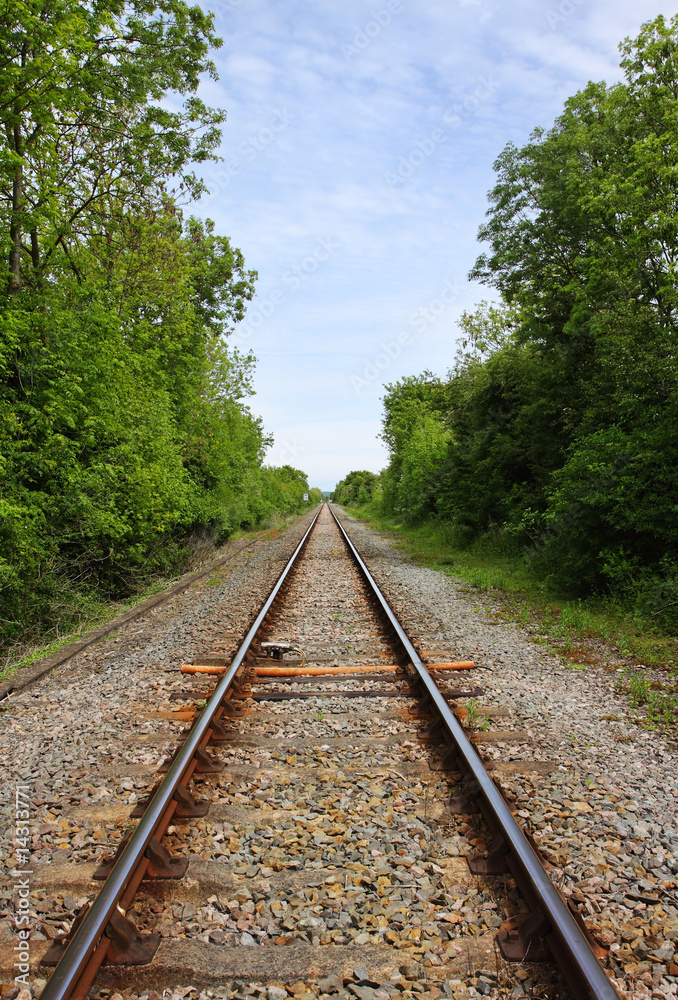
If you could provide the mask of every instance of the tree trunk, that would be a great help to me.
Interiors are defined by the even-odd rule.
[[[21,261],[21,239],[22,235],[21,214],[23,199],[23,164],[19,163],[14,168],[13,186],[12,217],[10,228],[10,243],[9,276],[8,293],[13,296],[18,295],[21,287],[20,265]],[[14,153],[21,155],[21,134],[20,125],[16,124],[13,131]]]

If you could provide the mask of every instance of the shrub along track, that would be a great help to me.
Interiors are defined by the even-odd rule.
[[[272,999],[349,990],[362,999],[401,992],[462,994],[471,982],[485,995],[505,995],[515,981],[511,967],[494,950],[494,931],[504,920],[526,909],[507,868],[516,873],[533,912],[534,937],[525,936],[528,958],[539,958],[544,942],[560,958],[577,995],[616,996],[555,893],[427,671],[417,674],[418,653],[401,643],[361,577],[328,510],[324,509],[300,560],[281,587],[280,599],[249,635],[257,641],[248,654],[244,645],[233,661],[228,637],[214,637],[193,660],[224,675],[203,713],[193,710],[212,694],[200,673],[195,680],[174,669],[170,679],[149,678],[134,690],[137,711],[155,699],[154,729],[126,739],[127,769],[133,775],[135,748],[166,744],[169,728],[182,721],[196,722],[169,770],[175,786],[190,784],[197,803],[156,794],[44,994],[51,997],[72,995],[69,972],[85,962],[74,953],[88,934],[94,943],[101,931],[87,929],[94,912],[113,914],[122,889],[122,907],[136,932],[117,916],[97,949],[102,955],[116,951],[125,962],[154,956],[150,964],[104,967],[94,988],[142,993],[182,985],[214,990],[227,984],[256,984]],[[340,664],[345,676],[271,677],[270,662],[257,657],[263,641],[290,642],[314,665]],[[91,892],[95,863],[41,873],[64,898],[65,911]],[[77,808],[61,820],[73,845],[95,824],[126,825],[126,807]],[[548,964],[523,963],[534,984],[560,997],[568,991]],[[163,832],[173,860],[152,844],[135,875],[128,863],[135,842]],[[197,774],[195,749],[213,736],[214,773]],[[458,687],[469,689],[469,677],[432,668],[432,675]],[[465,765],[448,732],[428,726],[439,721],[440,712],[470,759]],[[503,950],[520,944],[511,930],[503,936]],[[475,815],[474,800],[480,803],[490,827]],[[476,855],[474,875],[462,855]],[[35,942],[33,957],[44,957],[45,947]],[[584,973],[597,982],[590,989],[582,982]],[[400,663],[399,673],[378,669]],[[213,767],[204,756],[197,769]],[[533,882],[548,899],[538,899]]]

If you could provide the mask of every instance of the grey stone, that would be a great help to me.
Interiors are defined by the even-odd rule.
[[[668,942],[658,949],[651,952],[652,956],[659,960],[661,962],[667,962],[674,956],[674,946]]]
[[[286,990],[278,986],[272,985],[267,987],[267,993],[269,1000],[287,1000],[288,994]]]
[[[337,975],[333,974],[318,981],[318,986],[321,992],[330,994],[339,993],[343,990],[343,982]]]

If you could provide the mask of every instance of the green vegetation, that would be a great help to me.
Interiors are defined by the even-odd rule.
[[[593,83],[570,99],[551,131],[536,130],[526,147],[507,146],[495,163],[498,179],[479,238],[488,246],[470,275],[497,289],[502,299],[462,316],[463,342],[446,378],[424,372],[386,387],[383,437],[391,459],[372,493],[372,507],[409,525],[445,525],[457,551],[484,553],[557,594],[587,600],[606,597],[619,609],[672,635],[678,631],[678,362],[676,351],[678,246],[675,202],[678,156],[678,16],[668,23],[660,16],[621,46],[626,82],[611,86]],[[363,507],[367,501],[347,494],[350,474],[335,495]]]
[[[65,631],[102,602],[133,594],[153,576],[175,570],[196,543],[218,542],[240,527],[252,527],[275,512],[285,515],[302,510],[307,477],[293,468],[269,469],[261,464],[269,439],[246,405],[255,358],[228,348],[223,338],[241,317],[254,290],[255,272],[246,269],[242,255],[208,223],[184,216],[183,205],[204,189],[193,168],[214,157],[225,112],[207,108],[195,95],[201,74],[215,76],[208,49],[219,45],[210,15],[179,0],[111,0],[87,6],[72,0],[7,1],[0,16],[0,88],[2,92],[0,155],[0,235],[6,267],[0,305],[0,643],[13,643],[57,619]]]
[[[486,731],[489,727],[489,718],[479,710],[477,699],[469,698],[465,705],[467,712],[467,723],[469,728],[480,731]]]
[[[53,595],[54,618],[45,624],[39,633],[26,634],[24,642],[9,644],[4,651],[4,658],[0,663],[0,680],[6,680],[18,671],[58,651],[91,631],[104,625],[133,608],[141,602],[172,585],[174,579],[160,578],[145,584],[131,596],[118,600],[111,600],[92,591],[72,589]],[[268,537],[287,527],[293,515],[284,516],[275,510],[265,521],[265,527],[258,531],[235,531],[230,539]],[[216,570],[215,576],[207,580],[200,580],[191,586],[201,587],[218,585],[230,571],[222,568]],[[191,561],[200,560],[205,556],[204,546],[191,552]],[[211,555],[213,545],[207,554]]]
[[[622,43],[624,84],[592,83],[570,99],[551,130],[537,129],[523,149],[509,144],[496,161],[497,182],[479,239],[487,245],[470,276],[496,289],[501,298],[462,315],[462,343],[445,378],[426,371],[385,387],[383,437],[391,455],[387,469],[361,494],[352,486],[363,473],[352,473],[336,488],[335,499],[402,533],[415,553],[483,590],[501,590],[506,611],[530,627],[538,638],[580,667],[596,658],[595,639],[602,638],[642,664],[677,666],[678,636],[678,231],[675,194],[678,181],[678,17],[645,23],[637,40]],[[642,689],[641,676],[628,682],[631,697],[647,708],[649,721],[675,717],[675,698]]]
[[[660,684],[653,682],[641,671],[623,672],[618,688],[628,694],[631,705],[635,708],[645,708],[646,715],[645,724],[648,728],[656,728],[670,725],[678,719],[678,698],[671,694],[664,693]]]
[[[43,629],[37,639],[37,644],[33,645],[29,640],[27,644],[10,646],[6,649],[4,661],[0,666],[0,680],[6,680],[16,672],[52,655],[93,629],[100,627],[155,593],[163,589],[163,583],[155,582],[143,591],[124,601],[112,601],[99,598],[94,594],[74,592],[59,595],[60,603],[54,600],[55,611],[53,627]],[[57,636],[53,641],[48,641],[51,635]]]
[[[517,548],[510,552],[500,534],[483,535],[471,542],[460,541],[452,525],[432,520],[417,524],[404,522],[379,510],[378,501],[363,508],[352,508],[353,512],[380,530],[396,537],[396,543],[419,562],[463,581],[477,592],[482,607],[483,593],[490,597],[489,613],[498,613],[515,621],[576,665],[599,661],[604,652],[598,647],[597,640],[602,640],[622,657],[632,658],[649,666],[664,666],[678,668],[678,637],[662,628],[655,619],[630,611],[608,594],[596,594],[586,598],[572,598],[534,573],[529,561]]]
[[[661,628],[653,618],[631,612],[608,594],[572,599],[535,574],[529,562],[519,550],[508,551],[500,535],[485,534],[470,542],[460,541],[453,525],[431,519],[419,524],[408,523],[382,511],[383,498],[377,494],[375,500],[363,508],[349,508],[352,512],[392,538],[395,543],[420,563],[445,573],[468,584],[470,596],[477,596],[478,610],[493,618],[514,621],[536,642],[548,651],[561,655],[573,669],[584,669],[592,664],[632,660],[648,667],[667,668],[675,674],[678,670],[678,636]],[[656,682],[647,680],[641,669],[632,675],[649,688],[649,697],[630,699],[633,707],[646,706],[647,724],[678,720],[678,688],[675,681]],[[628,670],[626,666],[618,687],[630,693]]]
[[[334,491],[331,495],[333,502],[344,505],[353,506],[362,506],[372,499],[379,483],[379,477],[371,472],[364,470],[349,473],[345,479],[338,483]]]

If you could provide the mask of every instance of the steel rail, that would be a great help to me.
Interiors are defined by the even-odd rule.
[[[560,954],[556,958],[567,978],[573,979],[585,988],[589,996],[598,1000],[619,1000],[619,995],[594,954],[584,935],[548,876],[505,801],[464,732],[463,728],[443,697],[340,521],[330,506],[331,512],[365,580],[410,660],[445,726],[453,739],[465,766],[472,776],[501,833],[512,856],[537,899],[558,941]]]
[[[285,567],[225,673],[220,680],[161,784],[91,907],[69,943],[41,995],[41,1000],[66,1000],[76,988],[82,973],[102,938],[107,924],[118,904],[142,859],[158,826],[195,754],[240,667],[255,636],[314,527],[320,513],[321,507]]]

